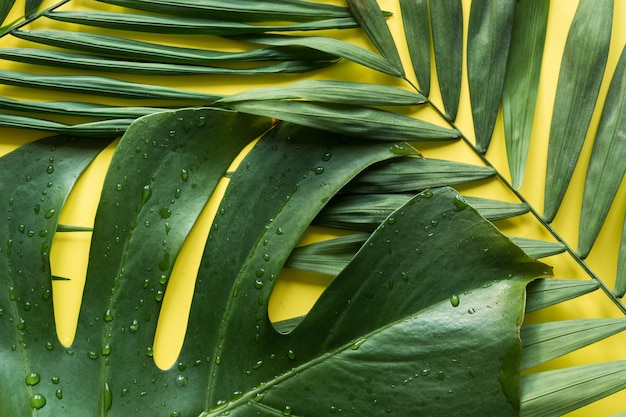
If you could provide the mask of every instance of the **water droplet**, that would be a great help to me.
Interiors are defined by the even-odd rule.
[[[476,312],[474,308],[469,308],[468,311],[469,314],[475,314],[475,312]]]
[[[129,389],[125,388],[123,389],[122,389],[120,393],[120,397],[124,397],[126,394],[127,396],[128,390]]]
[[[25,328],[25,320],[23,318],[19,318],[18,322],[17,327],[19,330],[24,330]]]
[[[457,212],[465,210],[468,206],[467,202],[463,199],[463,197],[459,195],[456,195],[453,202],[454,202],[455,210]]]
[[[115,190],[120,191],[123,189],[123,185],[120,183],[119,183],[115,186]]]
[[[170,413],[170,417],[180,417],[181,415],[181,413],[177,411],[173,411],[175,412]]]
[[[394,143],[394,144],[390,146],[389,151],[394,154],[399,155],[415,155],[415,152],[416,153],[414,149],[408,145],[404,143]]]
[[[63,397],[63,393],[61,389],[57,389],[55,392],[55,396],[59,399],[62,399]]]
[[[25,225],[21,224],[18,227],[18,231],[22,233],[24,233],[25,229]]]
[[[276,234],[279,235],[283,235],[284,233],[283,229],[280,227],[276,230]]]
[[[170,209],[166,207],[164,207],[159,210],[159,214],[162,219],[166,219],[170,217],[172,213]]]
[[[102,356],[109,356],[111,352],[111,348],[110,344],[107,343],[105,346],[104,345],[101,352]]]
[[[261,278],[265,274],[265,270],[264,268],[260,268],[255,271],[255,275],[257,278]]]
[[[51,174],[54,172],[54,168],[52,164],[48,165],[46,169],[46,173]]]
[[[270,260],[270,255],[267,253],[266,252],[263,256],[263,258],[266,262]]]
[[[33,386],[39,383],[41,378],[39,374],[34,372],[31,372],[30,374],[26,376],[25,381],[26,385],[31,386]]]
[[[440,372],[437,372],[436,378],[439,380],[444,380],[445,378],[445,373],[442,371],[438,371]]]
[[[296,356],[296,354],[294,350],[290,349],[287,352],[287,357],[291,360],[295,360]]]
[[[426,190],[419,194],[423,198],[430,198],[434,195],[433,194],[430,190]]]
[[[26,311],[30,311],[32,307],[32,304],[30,302],[26,301],[23,306],[23,309]]]
[[[426,376],[430,374],[431,370],[428,368],[426,368],[422,370],[421,369],[420,374],[422,376]]]
[[[177,200],[180,197],[181,191],[178,187],[175,191],[175,195],[174,195]]]
[[[44,229],[39,231],[39,236],[42,237],[46,237],[48,234],[48,230]]]
[[[113,316],[111,310],[109,309],[108,308],[103,317],[103,318],[105,322],[109,322],[113,320]]]
[[[60,382],[60,378],[55,376],[51,377],[51,382],[54,384],[58,384]]]
[[[313,172],[317,175],[323,174],[325,170],[324,167],[318,166],[313,169]]]
[[[354,350],[358,350],[360,347],[366,340],[365,338],[363,338],[356,340],[350,347],[350,349]]]
[[[169,251],[168,253],[167,251],[164,255],[163,259],[159,262],[159,268],[161,271],[165,271],[169,270],[171,264]]]
[[[459,296],[455,294],[454,293],[451,297],[450,295],[450,302],[453,307],[457,307],[459,305],[460,301]]]
[[[32,177],[30,176],[26,176],[25,179],[26,183],[27,182],[31,181]]]
[[[264,284],[262,280],[257,279],[256,281],[255,279],[254,285],[256,289],[260,289],[263,288]]]
[[[131,323],[129,327],[129,331],[132,333],[136,332],[139,329],[140,325],[139,321],[136,319],[134,319]]]
[[[54,345],[50,342],[46,342],[45,347],[48,351],[54,350]]]
[[[282,413],[285,416],[290,416],[292,413],[292,407],[288,405],[287,405],[283,408]]]
[[[187,181],[189,176],[189,174],[187,170],[185,169],[181,169],[181,177],[182,181]]]
[[[105,410],[109,410],[110,409],[112,405],[113,399],[112,393],[110,388],[108,382],[105,382],[104,387],[104,404]]]
[[[98,358],[98,354],[96,352],[92,351],[91,351],[87,353],[87,355],[90,359],[94,359],[94,360]]]
[[[260,368],[263,364],[263,361],[262,360],[258,360],[252,365],[252,369],[256,369]]]
[[[394,217],[390,217],[387,219],[387,223],[390,224],[394,224],[396,220],[395,219]]]
[[[15,291],[14,287],[9,287],[9,298],[11,301],[15,301],[16,299]]]
[[[46,398],[42,395],[38,394],[34,394],[29,398],[31,408],[38,410],[44,407],[46,403]]]
[[[143,188],[140,203],[137,212],[139,212],[141,208],[148,200],[151,197],[152,193],[152,189],[150,185],[145,185]]]
[[[158,289],[155,293],[154,299],[158,302],[162,301],[164,292],[163,291],[162,289]]]
[[[230,399],[230,402],[233,402],[238,400],[243,397],[244,393],[241,391],[234,391]]]
[[[332,157],[332,153],[329,152],[325,153],[322,157],[322,161],[329,161]]]
[[[330,406],[329,409],[329,413],[333,414],[337,413],[338,410],[336,406]]]
[[[175,136],[176,132],[173,128],[172,130],[169,130],[168,135],[171,137]]]
[[[401,275],[401,279],[404,281],[408,281],[409,277],[407,273],[406,272],[402,272]]]
[[[53,207],[52,209],[47,210],[44,215],[45,218],[48,219],[49,219],[54,216],[54,215],[56,211]]]
[[[221,363],[221,359],[219,356],[215,358],[215,364],[218,365]]]
[[[188,383],[188,377],[182,375],[178,375],[175,379],[175,384],[179,387],[183,387],[187,385]]]
[[[261,402],[265,395],[264,393],[256,393],[253,399],[256,402]]]

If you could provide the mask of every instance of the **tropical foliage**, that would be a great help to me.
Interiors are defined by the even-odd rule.
[[[553,0],[490,1],[428,0],[317,2],[299,0],[247,1],[109,0],[96,2],[4,2],[0,8],[3,68],[0,72],[4,156],[0,160],[0,202],[6,214],[0,251],[1,409],[12,415],[162,415],[166,416],[269,415],[561,415],[601,399],[625,387],[624,360],[561,367],[558,358],[602,344],[624,329],[622,297],[626,288],[626,245],[604,232],[624,219],[619,189],[624,170],[626,59],[621,21],[625,5],[607,0],[581,0],[575,7]],[[287,318],[273,312],[292,275],[329,285],[313,306]],[[558,311],[585,294],[618,314],[581,314],[558,321]],[[83,274],[64,273],[54,260],[73,256],[68,241],[84,241],[90,252]],[[69,299],[68,288],[78,288],[82,298],[76,332],[63,330],[72,319],[59,306]],[[165,327],[187,328],[182,348],[163,354]],[[562,63],[552,66],[543,45],[562,35]],[[89,209],[80,185],[98,188],[97,208]],[[559,28],[553,14],[571,10],[572,21]],[[578,227],[572,227],[570,206],[582,207]],[[502,201],[475,197],[485,190],[502,197]],[[546,83],[556,87],[554,99],[542,96]],[[99,163],[108,167],[101,178],[90,177]],[[69,215],[73,199],[79,199],[81,215]],[[547,265],[534,259],[548,257],[558,278]],[[540,123],[548,108],[552,109],[549,123]],[[526,237],[504,237],[513,229]]]

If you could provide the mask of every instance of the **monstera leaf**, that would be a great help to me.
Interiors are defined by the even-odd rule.
[[[10,415],[316,415],[335,412],[351,415],[560,415],[582,407],[581,416],[623,412],[619,399],[610,409],[599,399],[623,389],[621,336],[626,269],[626,246],[612,230],[622,230],[624,52],[622,1],[401,1],[349,0],[212,1],[130,0],[39,2],[2,2],[0,130],[0,187],[7,220],[2,229],[0,291],[2,411]],[[116,149],[104,179],[93,227],[59,224],[59,215],[84,188],[81,173],[109,155],[100,151],[111,143]],[[87,272],[61,274],[49,259],[68,252],[55,242],[61,237],[91,236]],[[76,335],[68,348],[57,340],[54,317],[69,300],[63,289],[80,286],[86,276]],[[187,331],[182,348],[161,359],[156,321],[180,320]],[[187,271],[196,284],[179,306],[164,301],[178,293],[175,266],[191,246],[196,256]],[[576,279],[539,279],[529,285],[525,324],[520,330],[526,284],[551,270],[527,256],[548,257],[558,275]],[[322,293],[312,309],[284,292],[300,285]],[[600,364],[590,363],[584,347],[604,349]],[[172,310],[190,311],[173,320]],[[100,192],[100,182],[86,186]]]

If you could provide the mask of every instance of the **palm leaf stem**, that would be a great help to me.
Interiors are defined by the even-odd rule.
[[[15,24],[16,25],[10,24],[8,25],[0,31],[0,39],[8,34],[13,30],[18,29],[36,20],[42,16],[62,6],[71,0],[60,0],[59,2],[45,9],[31,15],[26,18],[20,22]]]
[[[596,280],[602,290],[621,312],[626,315],[626,307],[610,288],[590,267],[585,261],[578,256],[576,250],[571,246],[561,236],[551,225],[544,220],[542,216],[526,198],[508,182],[504,176],[476,147],[449,117],[428,98],[426,98],[426,104],[430,106],[440,117],[448,123],[450,127],[459,133],[459,137],[485,165],[493,169],[495,177],[523,203],[528,206],[529,211],[550,234],[559,242],[563,244],[565,250],[592,280]],[[405,80],[417,93],[420,89],[409,80],[405,78]]]

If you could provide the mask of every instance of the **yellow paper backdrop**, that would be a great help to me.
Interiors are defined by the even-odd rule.
[[[543,203],[543,184],[545,175],[546,145],[562,50],[578,2],[571,0],[552,0],[533,139],[522,193],[539,211]],[[175,266],[164,300],[155,341],[154,358],[161,367],[170,367],[182,343],[197,267],[216,206],[218,195],[208,205],[188,238]],[[129,81],[160,84],[183,89],[226,94],[266,85],[288,84],[297,80],[316,78],[381,83],[407,88],[401,81],[347,62],[342,62],[334,66],[308,74],[250,77],[233,76],[197,77],[174,77],[118,76]],[[54,282],[55,313],[61,342],[70,345],[76,324],[87,261],[90,234],[86,233],[56,234],[51,253],[53,274],[73,278],[66,282]],[[278,280],[270,301],[269,314],[274,321],[305,314],[331,279],[323,275],[285,270]],[[109,146],[86,171],[71,194],[61,215],[60,223],[92,226],[102,181],[115,146]],[[595,273],[612,286],[616,268],[617,249],[626,202],[623,186],[596,245],[587,261]],[[623,317],[600,290],[591,294],[527,316],[526,322],[582,318]],[[543,369],[626,358],[626,337],[618,335],[548,363]],[[585,172],[579,167],[553,226],[569,242],[576,242],[580,201]],[[626,38],[626,1],[617,0],[611,50],[602,91],[606,90]],[[554,241],[553,237],[530,214],[496,223],[506,234]],[[452,159],[479,164],[483,163],[461,142],[451,145],[417,145],[426,157]],[[495,180],[457,188],[465,194],[516,202],[516,196]],[[626,393],[619,393],[569,415],[574,416],[608,415],[626,410]],[[49,93],[0,85],[0,95],[23,100],[77,100],[73,94]],[[19,145],[46,135],[38,132],[4,128],[0,130],[0,155]],[[562,254],[544,260],[554,266],[557,277],[588,279],[588,275],[568,254]],[[487,157],[505,177],[509,178],[500,117]],[[389,21],[407,70],[410,66],[401,28],[399,11],[396,0],[379,0],[381,7],[395,14]],[[469,137],[473,136],[468,89],[464,69],[463,88],[457,122],[458,128]],[[205,36],[194,36],[198,47],[225,49],[240,48],[237,44]],[[130,37],[175,45],[182,44],[183,37],[171,35],[126,34]],[[1,68],[55,74],[68,71],[0,61]],[[328,34],[372,49],[358,29]],[[61,9],[115,10],[115,7],[85,0],[72,2]],[[76,29],[75,25],[40,19],[26,29]],[[336,231],[312,227],[302,239],[303,243],[334,236]],[[441,120],[429,109],[409,108],[406,113],[441,124]],[[434,72],[430,98],[442,108]],[[6,36],[2,46],[20,46],[26,43]],[[586,143],[582,161],[587,161],[592,139]],[[467,26],[470,0],[463,0]],[[103,103],[120,103],[113,99],[97,99]],[[599,108],[593,117],[596,124],[600,113]],[[16,173],[2,173],[4,180]],[[588,137],[592,138],[596,130],[592,127]],[[6,21],[19,17],[14,12]],[[218,191],[223,192],[226,180]],[[106,30],[89,29],[96,33]]]

